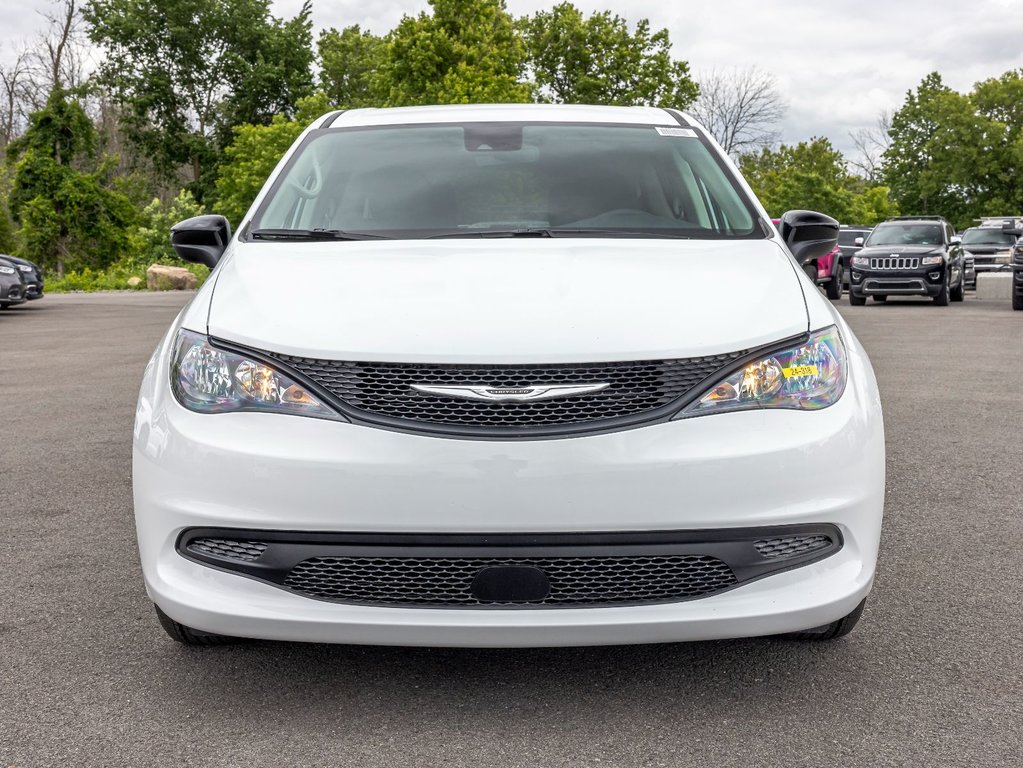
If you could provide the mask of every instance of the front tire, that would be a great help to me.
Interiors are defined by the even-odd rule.
[[[962,272],[960,274],[960,280],[958,286],[950,291],[950,299],[954,302],[960,302],[964,301],[965,293],[965,278]]]
[[[1023,310],[1023,293],[1019,289],[1014,286],[1013,294],[1012,299],[1012,304],[1013,310]]]
[[[932,299],[937,306],[948,306],[950,301],[950,273],[947,273],[943,282],[939,294]]]
[[[828,299],[835,300],[841,299],[842,293],[842,272],[840,269],[837,274],[833,275],[831,279],[826,285],[826,295]]]
[[[199,631],[175,621],[154,604],[160,624],[169,636],[177,642],[190,646],[211,646],[228,644],[238,642],[237,638]]]
[[[867,599],[865,597],[850,613],[838,620],[824,626],[805,631],[790,633],[782,637],[789,639],[803,641],[830,641],[844,636],[850,633],[859,621]]]
[[[855,306],[864,306],[866,303],[866,296],[858,295],[851,290],[848,295],[850,305]]]

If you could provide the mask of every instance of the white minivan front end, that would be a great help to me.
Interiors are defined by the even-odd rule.
[[[876,383],[865,353],[847,325],[798,268],[791,251],[827,245],[827,218],[798,211],[778,233],[726,158],[698,125],[679,113],[645,108],[464,107],[334,112],[307,130],[278,167],[233,239],[213,216],[182,223],[173,236],[179,253],[217,268],[171,327],[146,367],[134,431],[134,493],[140,552],[147,589],[170,635],[198,644],[241,638],[366,644],[505,647],[663,642],[791,633],[828,639],[850,631],[873,584],[884,496],[884,435]]]

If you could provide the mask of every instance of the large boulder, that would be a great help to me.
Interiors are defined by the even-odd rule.
[[[197,286],[197,279],[193,273],[182,267],[154,264],[148,268],[146,273],[147,281],[147,289],[152,290],[194,290]]]

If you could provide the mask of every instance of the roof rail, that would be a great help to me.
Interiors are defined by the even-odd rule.
[[[945,221],[944,217],[940,216],[920,215],[907,215],[903,216],[890,217],[887,221],[902,221],[911,220],[934,221]]]
[[[1003,217],[982,217],[976,220],[980,228],[989,230],[999,228],[1004,232],[1018,235],[1023,234],[1023,218],[1014,216],[1005,216]]]

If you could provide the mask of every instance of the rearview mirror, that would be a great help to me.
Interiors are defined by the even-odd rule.
[[[858,247],[862,247],[864,243],[864,238],[862,237],[856,237],[854,241],[854,245]]]
[[[834,249],[838,242],[839,224],[835,219],[817,212],[802,210],[794,210],[785,213],[781,218],[778,228],[791,253],[800,264],[804,264],[829,253]]]
[[[205,265],[211,269],[217,265],[231,238],[230,224],[225,217],[218,215],[203,215],[184,220],[174,225],[171,230],[171,242],[177,256],[184,260]]]

